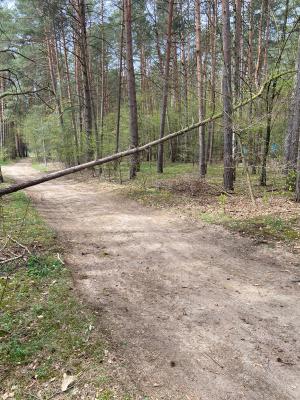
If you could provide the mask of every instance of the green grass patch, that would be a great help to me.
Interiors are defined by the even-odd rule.
[[[144,186],[132,186],[129,188],[125,188],[125,192],[128,197],[133,200],[137,201],[141,204],[147,206],[160,208],[161,207],[171,206],[177,204],[177,200],[175,196],[170,192],[166,190],[153,188],[154,187],[142,187]]]
[[[229,229],[252,237],[268,240],[273,240],[287,242],[292,242],[300,239],[300,219],[296,218],[284,219],[278,216],[273,215],[261,216],[245,219],[238,219],[225,214],[223,211],[218,213],[204,213],[200,214],[200,218],[205,222],[212,223],[224,226]]]
[[[3,166],[10,165],[13,161],[9,159],[1,159],[0,157],[0,166]]]
[[[31,164],[32,167],[36,170],[40,172],[49,172],[49,167],[46,165],[35,161],[34,160]]]
[[[35,208],[32,205],[30,201],[23,192],[18,192],[0,199],[0,241],[4,241],[7,235],[12,235],[17,241],[20,237],[24,245],[32,247],[42,247],[46,250],[57,244],[55,240],[55,232],[45,225]]]

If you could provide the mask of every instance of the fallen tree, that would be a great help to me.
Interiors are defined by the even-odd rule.
[[[146,150],[161,143],[168,141],[178,136],[183,135],[201,126],[205,125],[218,119],[223,116],[223,112],[219,112],[209,117],[202,121],[200,121],[178,131],[167,135],[162,138],[153,141],[138,147],[133,148],[99,159],[51,173],[41,177],[20,183],[14,184],[6,188],[0,189],[0,197],[12,193],[55,179],[71,174],[99,165],[105,164]],[[271,76],[270,78],[265,81],[258,92],[247,99],[234,106],[232,111],[236,111],[241,108],[260,97],[261,97],[266,87],[283,76],[289,74],[295,73],[295,70],[289,70]]]

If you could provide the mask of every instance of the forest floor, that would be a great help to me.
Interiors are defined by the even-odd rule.
[[[230,232],[222,227],[204,222],[187,213],[181,213],[178,207],[158,209],[146,207],[127,196],[137,198],[137,189],[106,182],[80,181],[73,177],[49,182],[26,190],[41,216],[56,232],[64,248],[64,258],[71,271],[78,295],[92,310],[96,317],[95,330],[106,337],[110,347],[106,355],[107,363],[118,385],[127,389],[133,399],[224,400],[297,400],[300,396],[300,352],[299,343],[300,321],[300,300],[299,295],[300,267],[299,257],[285,248]],[[26,161],[3,167],[3,173],[18,182],[41,174]],[[229,201],[220,196],[219,206],[228,207]],[[64,398],[80,398],[70,391]]]

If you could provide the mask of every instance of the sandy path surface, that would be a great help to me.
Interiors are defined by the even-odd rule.
[[[95,307],[99,316],[99,325],[113,342],[115,358],[111,361],[124,385],[135,386],[135,398],[185,400],[193,399],[202,400],[275,400],[300,399],[300,305],[299,292],[300,266],[299,259],[278,249],[255,245],[252,241],[227,232],[223,229],[198,223],[166,212],[145,208],[123,197],[115,186],[104,183],[84,183],[71,179],[59,179],[27,190],[41,214],[56,231],[66,248],[65,256],[73,274],[76,286],[84,299]],[[39,175],[27,162],[3,168],[4,174],[20,181]]]

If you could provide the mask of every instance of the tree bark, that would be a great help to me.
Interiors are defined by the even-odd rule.
[[[121,27],[120,44],[119,63],[118,84],[117,104],[117,108],[116,129],[116,136],[115,153],[119,152],[120,148],[120,127],[121,107],[122,85],[122,76],[123,56],[124,34],[124,0],[122,3],[123,6]]]
[[[203,68],[202,55],[201,23],[201,15],[200,0],[195,0],[195,22],[196,44],[196,52],[197,74],[197,83],[198,105],[198,112],[199,120],[203,120],[205,117],[205,101]],[[206,174],[206,166],[205,131],[205,126],[199,126],[199,169],[200,177],[204,178]]]
[[[291,104],[290,109],[290,113],[286,135],[285,142],[285,169],[287,174],[291,170],[296,170],[298,151],[300,131],[300,36],[299,34],[298,44],[298,48],[296,64],[297,75],[295,84],[294,95]]]
[[[233,116],[232,101],[231,76],[231,42],[230,23],[229,0],[222,0],[222,18],[223,26],[222,30],[223,42],[223,59],[224,63],[223,76],[223,107],[224,115],[223,119],[224,127],[224,186],[226,190],[231,191],[234,189],[233,158],[232,149],[233,141],[233,137],[232,114]]]
[[[160,127],[160,138],[164,138],[166,118],[168,97],[169,85],[170,64],[172,41],[172,28],[173,18],[174,0],[169,0],[168,14],[167,43],[166,55],[164,73],[164,79],[163,94],[161,110]],[[161,143],[158,149],[157,170],[158,174],[163,172],[163,152],[164,150],[163,143]]]
[[[87,161],[92,160],[94,156],[92,145],[93,118],[93,111],[91,93],[89,71],[89,64],[88,45],[87,41],[86,20],[86,5],[85,0],[77,0],[77,5],[76,9],[77,13],[77,18],[79,25],[79,31],[78,40],[80,51],[80,63],[82,72],[84,96],[85,116],[86,143],[87,148],[86,155]]]
[[[75,160],[75,163],[79,164],[79,149],[78,134],[75,113],[74,104],[74,100],[71,86],[70,73],[69,63],[68,58],[66,41],[64,28],[62,24],[61,28],[62,32],[63,47],[64,57],[65,71],[67,83],[67,93],[70,106],[71,110],[71,116],[73,132],[75,148],[74,156]]]
[[[215,112],[216,104],[216,47],[217,25],[218,0],[211,0],[210,8],[212,14],[212,18],[210,18],[211,23],[210,32],[210,41],[211,63],[211,94],[210,98],[212,114],[216,113]],[[214,121],[209,125],[208,130],[207,157],[207,163],[212,163],[213,147],[214,143],[215,127]]]
[[[139,139],[138,134],[138,120],[137,111],[136,92],[136,88],[134,68],[133,58],[132,37],[132,0],[124,0],[124,19],[125,27],[126,49],[127,80],[128,88],[128,98],[130,117],[130,123],[131,145],[132,148],[137,147]],[[130,175],[130,179],[135,178],[137,173],[139,161],[137,153],[133,153],[131,158]]]
[[[295,195],[295,200],[296,202],[300,202],[300,137],[299,135],[298,148],[297,166],[296,184]]]

